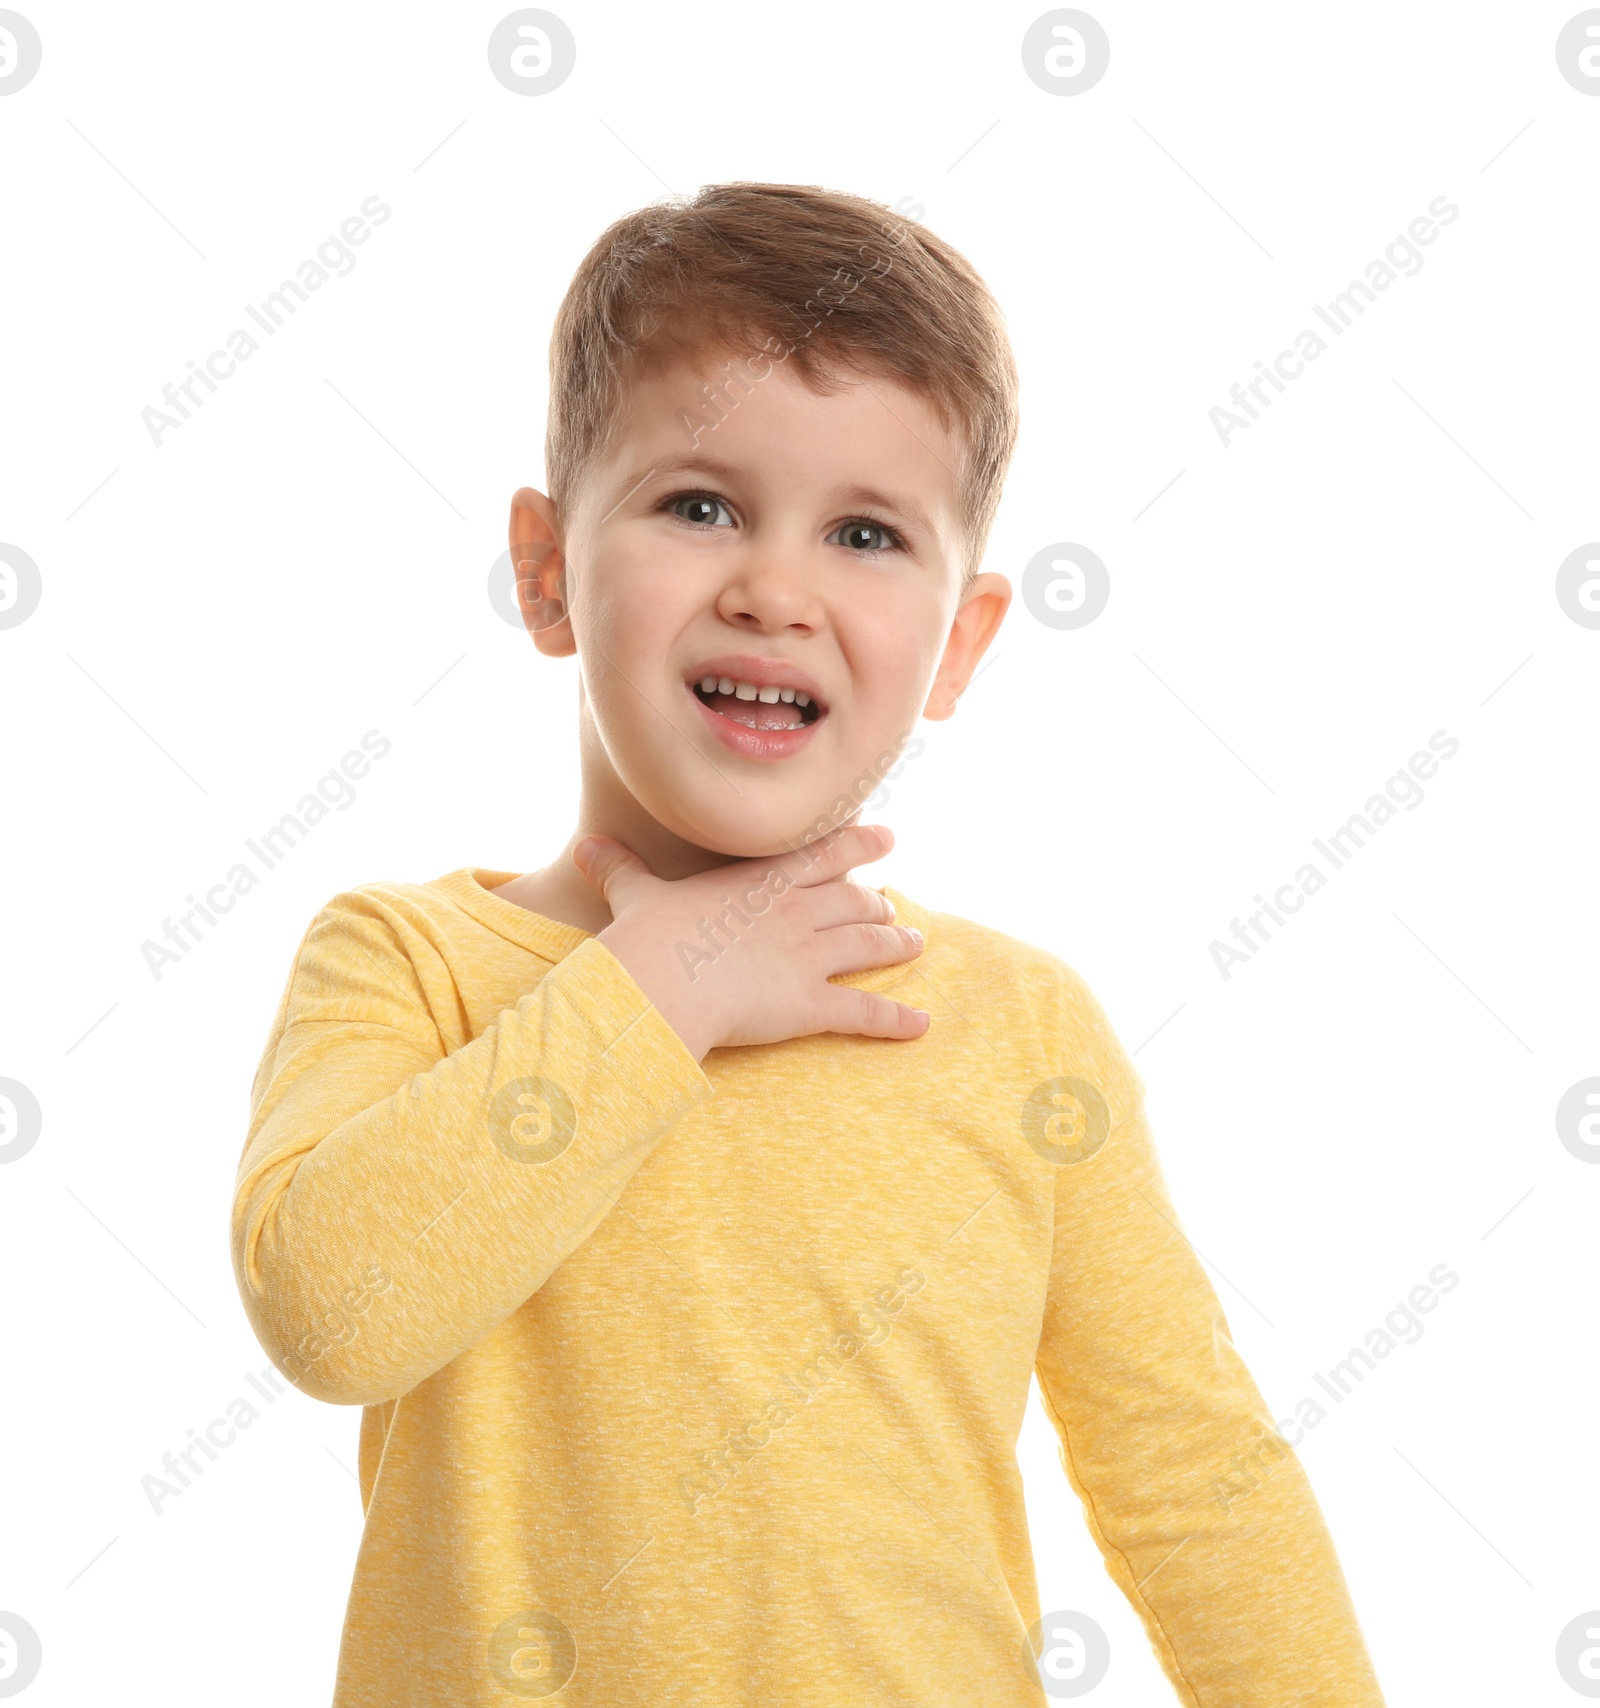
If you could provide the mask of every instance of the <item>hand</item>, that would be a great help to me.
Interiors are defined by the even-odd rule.
[[[829,976],[906,962],[922,952],[920,935],[893,925],[893,904],[874,890],[842,880],[853,865],[881,858],[894,844],[885,827],[849,826],[808,845],[805,852],[737,861],[675,881],[659,879],[622,843],[600,835],[583,839],[573,851],[574,862],[610,905],[614,921],[598,935],[699,1061],[716,1047],[769,1043],[828,1031],[887,1039],[914,1039],[928,1030],[929,1014],[880,995],[828,983]]]

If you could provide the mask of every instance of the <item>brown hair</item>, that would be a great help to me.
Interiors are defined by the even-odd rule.
[[[811,186],[737,182],[703,187],[693,199],[652,205],[618,219],[601,235],[580,264],[557,313],[551,344],[546,478],[557,506],[569,504],[583,472],[620,424],[627,374],[675,354],[776,349],[776,357],[755,355],[745,368],[757,380],[790,355],[816,391],[832,389],[842,368],[897,380],[929,401],[966,447],[965,470],[958,472],[969,550],[966,579],[974,574],[996,510],[1017,434],[1017,375],[1001,312],[975,268],[947,242],[875,201]]]

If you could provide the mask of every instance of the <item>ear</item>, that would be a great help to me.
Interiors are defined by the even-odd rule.
[[[539,652],[551,657],[571,656],[577,651],[566,602],[567,581],[565,559],[559,541],[559,523],[552,500],[532,487],[521,487],[514,493],[511,504],[509,541],[518,608]]]
[[[1012,587],[1005,577],[994,572],[978,575],[968,588],[957,611],[922,715],[932,720],[944,720],[953,715],[957,703],[1004,618],[1012,598]]]

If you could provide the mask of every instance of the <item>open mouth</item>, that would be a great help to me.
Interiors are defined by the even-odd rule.
[[[731,722],[758,731],[788,731],[810,727],[826,714],[827,708],[812,695],[788,685],[745,680],[708,674],[687,684],[702,705]]]

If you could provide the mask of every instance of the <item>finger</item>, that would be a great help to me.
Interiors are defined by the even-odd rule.
[[[815,886],[807,890],[807,903],[814,928],[820,930],[844,924],[863,922],[883,924],[893,923],[895,915],[893,903],[883,894],[868,887],[840,880]]]
[[[825,836],[807,844],[782,863],[797,887],[806,887],[830,881],[856,866],[879,859],[893,848],[894,837],[885,825],[868,826],[852,825],[830,832]]]
[[[611,903],[620,902],[629,885],[639,878],[653,876],[643,861],[623,844],[609,837],[594,835],[582,838],[572,851],[573,861],[589,883]],[[613,913],[618,911],[617,905],[612,906]]]
[[[845,986],[828,986],[822,1012],[823,1030],[888,1039],[910,1040],[921,1036],[931,1025],[931,1017],[927,1012],[872,992],[866,992]]]
[[[823,957],[822,964],[828,977],[899,964],[914,959],[922,953],[923,944],[920,934],[907,927],[867,923],[855,923],[837,926],[819,934],[818,941]]]

